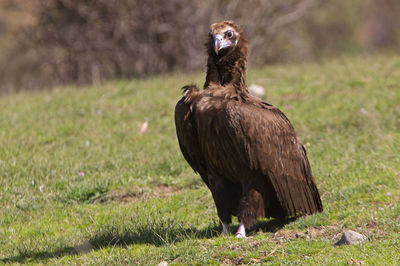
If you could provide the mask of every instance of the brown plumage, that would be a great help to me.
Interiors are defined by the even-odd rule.
[[[230,21],[211,24],[209,37],[206,46],[208,54],[206,82],[202,91],[192,85],[183,87],[184,95],[176,105],[175,114],[176,131],[182,153],[194,171],[198,172],[211,191],[220,218],[223,224],[223,232],[227,233],[232,216],[237,216],[240,222],[237,237],[245,237],[245,228],[251,227],[257,217],[273,217],[280,218],[311,214],[323,210],[320,198],[310,167],[305,150],[298,139],[290,122],[280,110],[250,95],[245,84],[245,73],[248,50],[248,43],[241,29]]]

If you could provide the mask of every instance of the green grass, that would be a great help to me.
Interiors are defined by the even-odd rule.
[[[392,55],[376,55],[363,57],[345,57],[317,63],[272,66],[248,71],[248,84],[256,83],[267,87],[267,101],[283,110],[292,122],[307,151],[325,209],[323,213],[290,221],[281,221],[261,219],[247,239],[220,236],[221,229],[211,196],[199,176],[195,175],[181,155],[176,138],[173,117],[174,105],[181,96],[180,87],[189,83],[202,84],[204,74],[184,76],[179,74],[142,80],[122,80],[95,87],[56,89],[50,92],[30,92],[0,96],[0,262],[10,263],[93,264],[157,264],[162,261],[179,264],[275,264],[298,263],[311,265],[326,264],[345,264],[352,259],[371,264],[398,264],[400,260],[400,58]],[[348,229],[354,230],[366,235],[369,239],[361,245],[333,247],[340,233]],[[147,118],[150,122],[147,131],[139,135],[139,127]],[[238,227],[236,219],[231,228],[232,232]]]

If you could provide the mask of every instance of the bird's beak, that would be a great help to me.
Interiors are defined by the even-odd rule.
[[[228,40],[224,39],[223,35],[219,34],[216,34],[214,37],[214,50],[217,55],[218,55],[219,50],[223,49],[224,48],[229,47],[231,44],[232,43]]]

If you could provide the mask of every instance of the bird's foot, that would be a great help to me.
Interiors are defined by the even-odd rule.
[[[229,235],[229,224],[227,223],[223,223],[222,226],[222,234],[225,235]]]
[[[236,238],[246,238],[246,235],[241,233],[242,232],[237,232],[235,235]]]
[[[235,235],[236,238],[246,238],[246,232],[245,227],[243,223],[240,223],[238,230]]]

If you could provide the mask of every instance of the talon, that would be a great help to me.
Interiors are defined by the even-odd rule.
[[[246,235],[243,235],[241,232],[237,232],[235,235],[236,238],[246,238]]]

